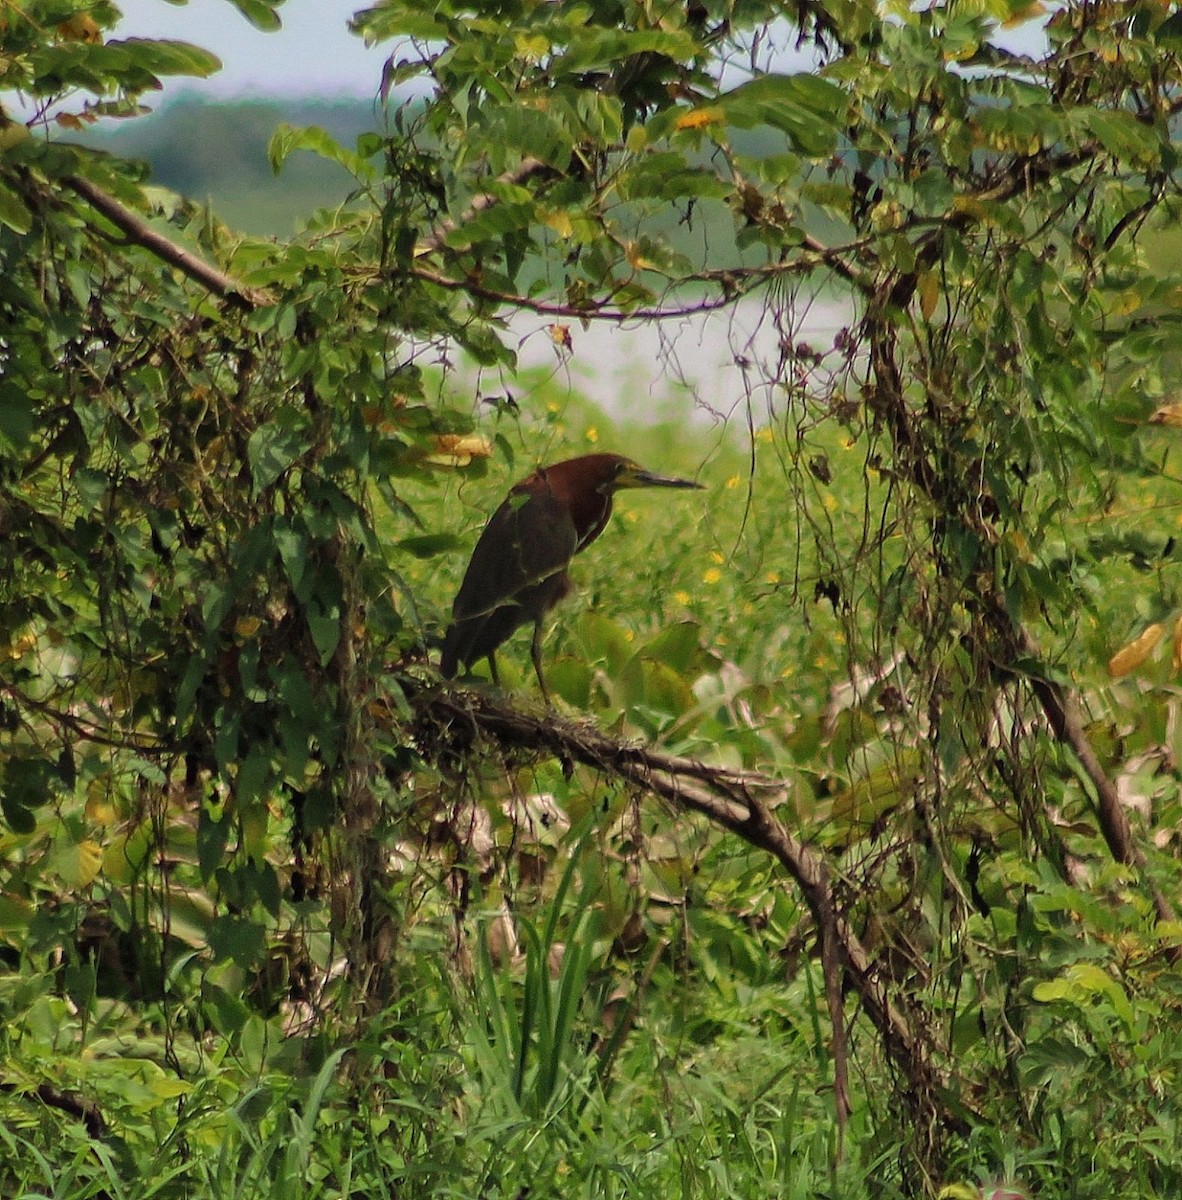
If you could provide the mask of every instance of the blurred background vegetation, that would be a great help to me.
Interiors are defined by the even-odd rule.
[[[293,155],[280,176],[271,169],[266,148],[279,123],[320,126],[343,144],[352,145],[361,133],[378,128],[384,118],[373,103],[353,99],[207,100],[194,93],[181,93],[147,118],[102,124],[78,139],[111,153],[150,164],[153,181],[196,201],[206,201],[231,228],[259,236],[289,237],[319,208],[339,205],[349,194],[353,181],[342,166],[307,152]]]

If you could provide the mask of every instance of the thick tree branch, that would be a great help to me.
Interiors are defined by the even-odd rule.
[[[782,780],[756,772],[731,770],[609,737],[591,725],[564,720],[552,713],[530,714],[479,691],[422,689],[407,685],[422,720],[464,745],[490,739],[504,748],[529,751],[588,766],[702,816],[775,858],[793,879],[813,917],[821,939],[822,966],[829,982],[840,972],[880,1034],[894,1064],[925,1103],[940,1106],[939,1117],[960,1129],[964,1122],[937,1099],[941,1085],[923,1044],[896,1005],[837,901],[822,854],[791,834],[773,810],[790,792]],[[843,1117],[849,1105],[840,988],[828,997],[834,1032],[838,1113]]]
[[[73,175],[64,177],[62,181],[117,227],[131,241],[218,296],[249,308],[260,307],[275,302],[265,290],[248,287],[152,228],[145,220],[108,193],[86,179]]]

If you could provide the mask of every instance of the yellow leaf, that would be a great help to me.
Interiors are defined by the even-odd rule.
[[[14,638],[10,644],[4,649],[8,656],[17,661],[37,646],[38,640],[36,633],[27,630],[19,636]]]
[[[82,842],[62,847],[53,858],[58,874],[69,888],[86,887],[96,878],[103,861],[103,850],[95,841],[86,840]]]
[[[981,221],[989,221],[991,217],[990,210],[980,199],[971,195],[958,195],[953,198],[952,207],[954,212],[961,213]]]
[[[102,42],[102,34],[99,26],[89,14],[79,12],[57,26],[58,35],[64,41],[78,41],[90,44],[98,44]]]
[[[544,223],[556,233],[561,239],[569,239],[573,232],[573,223],[569,212],[563,208],[548,213],[543,217]]]
[[[251,638],[256,634],[262,623],[259,618],[252,616],[242,616],[235,622],[235,632],[238,637],[245,639]]]
[[[436,436],[434,451],[424,460],[437,465],[461,467],[469,465],[473,459],[490,457],[492,453],[492,444],[487,438],[477,435],[444,434]]]
[[[31,136],[29,128],[21,122],[7,121],[0,114],[0,153],[4,152],[27,139]]]
[[[1034,0],[1034,2],[1012,12],[1011,16],[1002,23],[1002,27],[1007,29],[1015,27],[1038,18],[1047,11],[1046,6],[1038,0]]]
[[[116,824],[119,818],[118,811],[110,796],[110,790],[106,782],[100,779],[93,779],[88,786],[85,807],[86,816],[97,825],[112,826]]]
[[[724,116],[722,109],[717,107],[705,107],[692,110],[678,117],[675,123],[675,128],[679,130],[695,129],[702,128],[709,125],[722,123]]]
[[[573,350],[573,343],[569,326],[564,324],[554,323],[549,326],[549,332],[554,344],[568,351]]]
[[[939,282],[934,272],[926,271],[919,276],[918,283],[918,288],[921,313],[925,321],[930,321],[937,305],[939,294]]]
[[[1163,425],[1171,427],[1182,427],[1182,403],[1176,402],[1163,405],[1154,412],[1149,419],[1149,423]]]
[[[1173,666],[1176,671],[1182,671],[1182,614],[1175,621],[1173,640],[1173,647],[1172,658]]]
[[[1142,306],[1142,296],[1137,288],[1129,288],[1117,293],[1110,298],[1109,305],[1109,310],[1113,315],[1124,316],[1137,311]]]
[[[871,209],[870,218],[875,229],[884,233],[901,227],[905,220],[905,215],[901,205],[894,201],[883,200],[876,203]]]
[[[1160,640],[1164,627],[1157,622],[1147,627],[1136,639],[1119,649],[1108,661],[1108,673],[1115,678],[1126,676],[1144,663],[1149,657]]]
[[[550,51],[551,45],[547,37],[539,33],[519,34],[515,36],[515,48],[519,56],[529,61],[534,62],[540,61]]]

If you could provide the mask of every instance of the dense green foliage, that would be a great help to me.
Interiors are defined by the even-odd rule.
[[[110,115],[129,116],[162,74],[208,75],[217,62],[199,48],[127,38],[109,2],[35,0],[0,7],[0,80],[34,108],[0,105],[0,1191],[59,1196],[981,1195],[1006,1179],[1044,1197],[1178,1194],[1179,840],[1178,696],[1182,633],[1172,391],[1182,369],[1178,275],[1161,239],[1178,212],[1175,124],[1182,105],[1182,14],[1152,0],[1057,10],[1035,56],[1001,49],[998,26],[1035,15],[1002,0],[937,7],[689,4],[379,3],[354,18],[359,33],[392,45],[384,91],[415,78],[430,95],[346,146],[324,129],[280,125],[269,144],[274,168],[308,150],[343,169],[352,193],[285,244],[249,238],[69,136]],[[569,719],[540,709],[516,654],[503,656],[513,700],[440,682],[429,664],[471,534],[514,473],[596,445],[709,482],[702,499],[633,499],[580,564],[581,591],[549,644],[550,680]],[[748,397],[746,430],[611,422],[549,379],[517,375],[509,311],[547,322],[558,354],[578,321],[669,318],[738,304],[762,305],[777,352],[735,361]],[[841,291],[854,315],[831,345],[807,344],[799,315],[819,289]],[[799,39],[816,54],[815,73],[783,70],[783,48]],[[248,20],[273,24],[270,0],[233,0]],[[476,401],[460,389],[459,358],[479,369]]]

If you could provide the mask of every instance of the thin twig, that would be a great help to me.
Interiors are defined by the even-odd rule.
[[[415,246],[415,257],[430,255],[444,248],[447,236],[453,231],[472,220],[480,213],[496,205],[499,198],[491,193],[482,193],[475,196],[458,218],[447,217],[438,222],[432,231]],[[521,185],[533,177],[547,172],[551,169],[540,160],[532,157],[525,157],[517,167],[503,173],[494,181],[500,185]]]

